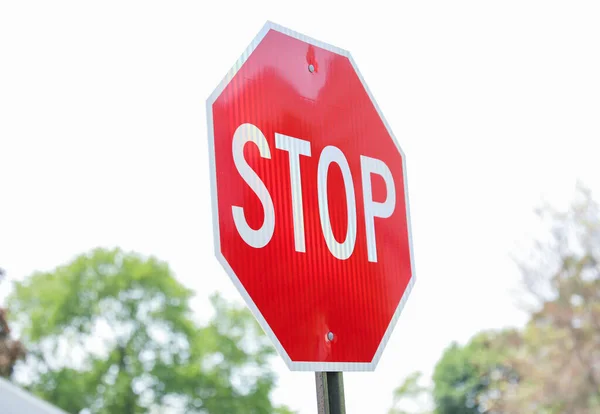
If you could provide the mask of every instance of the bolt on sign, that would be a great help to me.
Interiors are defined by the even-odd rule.
[[[405,161],[405,156],[349,53],[345,51],[268,22],[208,99],[207,112],[215,249],[217,257],[290,370],[334,372],[374,370],[415,281]]]

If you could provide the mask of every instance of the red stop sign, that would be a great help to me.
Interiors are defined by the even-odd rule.
[[[267,24],[207,101],[215,245],[217,257],[291,370],[332,371],[374,370],[415,280],[414,275],[404,157],[349,53],[272,24]]]

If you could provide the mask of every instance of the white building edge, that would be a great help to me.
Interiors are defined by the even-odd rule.
[[[46,402],[4,379],[0,377],[0,414],[67,414],[66,412]]]

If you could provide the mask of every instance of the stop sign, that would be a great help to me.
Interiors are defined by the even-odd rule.
[[[216,256],[291,370],[331,371],[374,370],[415,280],[404,156],[349,53],[268,22],[207,101],[207,112],[215,245]]]

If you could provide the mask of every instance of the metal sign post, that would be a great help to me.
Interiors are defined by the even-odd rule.
[[[315,372],[316,381],[318,414],[345,414],[345,402],[343,380],[343,372]]]

